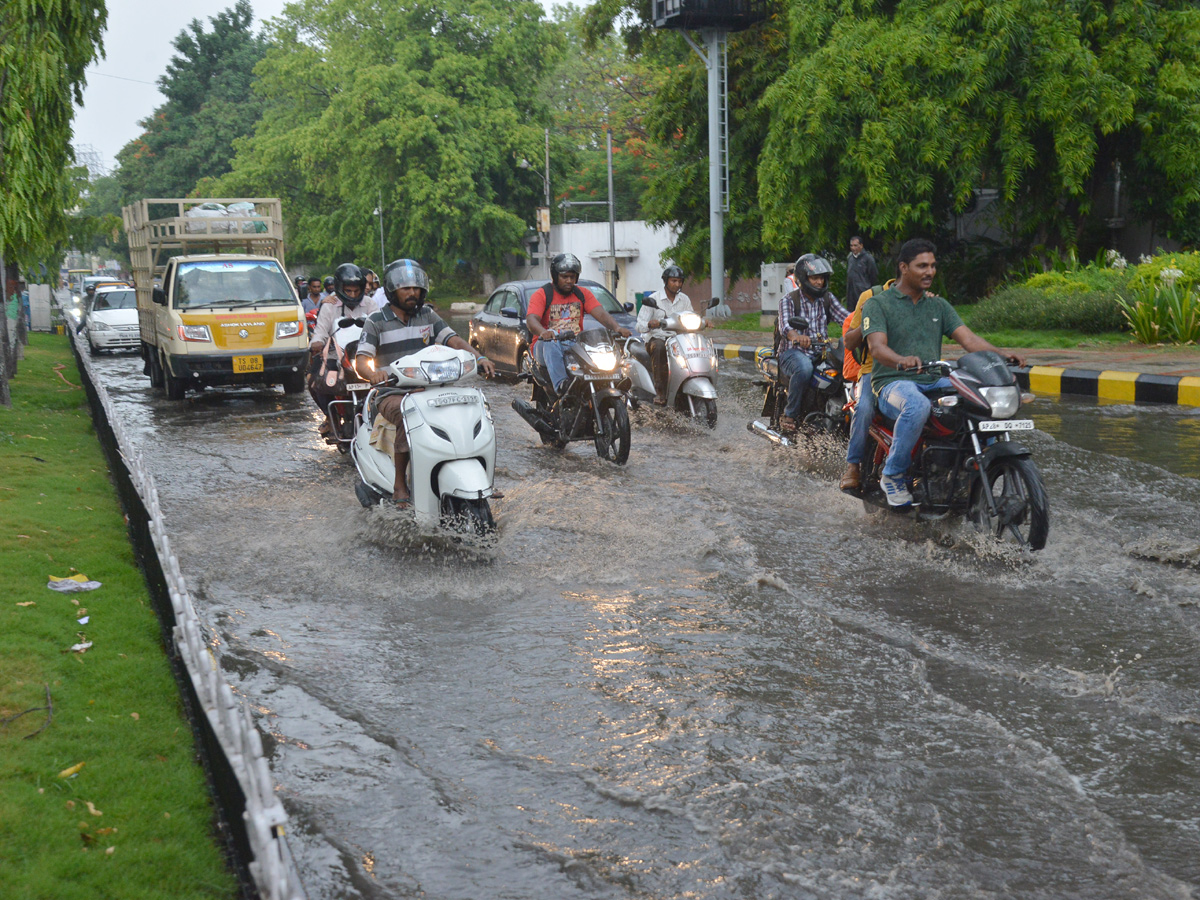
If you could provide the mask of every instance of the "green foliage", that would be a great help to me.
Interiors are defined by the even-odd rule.
[[[70,146],[73,103],[81,103],[85,68],[101,54],[101,36],[107,16],[103,0],[25,0],[0,5],[0,255],[7,255],[10,262],[30,263],[51,255],[52,248],[65,242],[67,227],[65,210],[75,205],[74,183],[69,170],[74,158]]]
[[[269,52],[256,69],[255,89],[265,108],[252,136],[237,142],[232,172],[198,187],[202,193],[282,196],[291,259],[329,268],[348,259],[376,260],[379,252],[379,222],[372,210],[382,207],[387,257],[412,256],[452,270],[462,258],[498,268],[504,253],[516,251],[542,195],[541,181],[515,165],[521,157],[536,165],[543,153],[546,110],[533,89],[561,56],[562,38],[542,20],[542,7],[531,0],[422,0],[407,4],[379,4],[369,0],[299,0],[272,22]]]
[[[1133,270],[1130,276],[1131,284],[1146,285],[1161,281],[1163,269],[1175,269],[1182,273],[1177,280],[1200,284],[1200,252],[1164,253],[1160,251],[1159,254],[1140,263]]]
[[[1168,265],[1152,278],[1143,273],[1131,280],[1127,296],[1121,296],[1118,302],[1130,329],[1138,341],[1148,344],[1164,342],[1193,343],[1200,341],[1200,300],[1195,279],[1186,277],[1181,268]]]
[[[66,380],[78,384],[69,350],[62,336],[33,334],[13,389],[13,406],[0,421],[0,467],[6,474],[0,497],[0,581],[6,588],[0,614],[0,719],[45,705],[48,685],[54,718],[42,732],[28,739],[46,720],[46,712],[30,712],[0,729],[0,896],[86,900],[93,898],[233,898],[240,895],[213,833],[214,812],[162,643],[162,638],[81,389],[67,387],[53,367],[66,364]],[[103,583],[97,591],[66,596],[46,589],[48,575],[67,576],[77,571]],[[81,762],[86,764],[74,777],[60,778],[58,773]],[[66,652],[84,639],[94,644],[85,654]],[[86,608],[90,622],[76,622]]]
[[[977,305],[972,318],[974,331],[989,332],[1005,329],[1036,330],[1069,330],[1085,334],[1096,334],[1122,330],[1124,322],[1115,290],[1095,290],[1055,292],[1021,283],[1003,288]]]
[[[248,0],[237,0],[236,5],[210,19],[212,30],[206,32],[197,18],[172,41],[176,52],[158,84],[168,101],[139,123],[146,131],[119,151],[117,178],[124,203],[140,198],[187,196],[202,178],[219,176],[229,170],[235,140],[250,133],[261,111],[261,103],[251,90],[253,67],[265,54],[265,41],[252,33],[253,11]]]

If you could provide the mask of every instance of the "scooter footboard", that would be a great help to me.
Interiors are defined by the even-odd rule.
[[[438,496],[448,494],[465,499],[482,499],[492,496],[492,480],[480,459],[456,459],[445,462],[438,468],[436,477]]]

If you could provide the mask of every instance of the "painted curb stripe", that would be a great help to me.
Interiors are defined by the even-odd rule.
[[[1126,402],[1151,402],[1200,407],[1200,376],[1173,376],[1108,370],[1100,371],[1039,366],[1013,370],[1022,389],[1037,393],[1070,394]],[[726,359],[743,359],[754,361],[758,353],[770,353],[770,348],[717,343],[716,348]]]

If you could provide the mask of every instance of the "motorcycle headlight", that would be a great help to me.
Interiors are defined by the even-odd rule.
[[[95,332],[112,330],[112,326],[102,321],[94,320],[88,324],[89,329]]]
[[[445,383],[457,380],[463,376],[462,364],[459,358],[441,361],[427,361],[421,363],[421,368],[430,383]]]
[[[299,321],[291,321],[277,322],[275,332],[275,339],[279,340],[284,338],[293,337],[300,334],[301,326]]]
[[[701,325],[701,317],[695,313],[685,312],[679,315],[679,322],[682,328],[688,331],[695,331],[700,329]]]
[[[211,334],[207,325],[188,325],[182,324],[178,326],[178,333],[180,340],[191,342],[212,342]]]
[[[594,366],[601,371],[614,371],[617,364],[617,359],[614,351],[609,347],[598,347],[596,348],[588,348],[588,354],[591,359]]]
[[[1015,414],[1020,405],[1020,390],[1018,386],[1003,386],[981,387],[979,392],[988,403],[993,417],[998,418],[1008,418]]]

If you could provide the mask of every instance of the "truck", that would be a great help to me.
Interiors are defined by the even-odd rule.
[[[171,400],[182,400],[188,390],[203,390],[207,385],[280,384],[287,394],[304,390],[308,358],[307,328],[301,305],[284,269],[283,222],[279,198],[149,198],[122,208],[136,293],[143,374]]]

